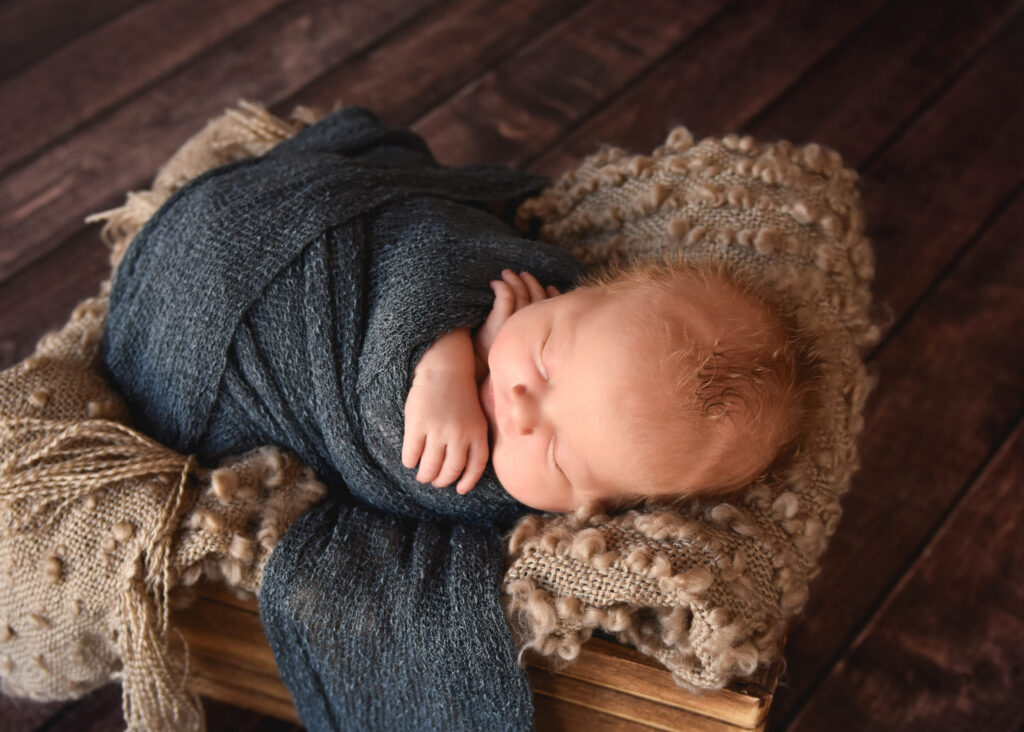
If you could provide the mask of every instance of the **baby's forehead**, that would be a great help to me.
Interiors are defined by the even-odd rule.
[[[685,337],[703,341],[708,346],[717,341],[728,341],[746,338],[754,334],[774,334],[784,338],[784,330],[781,322],[769,304],[724,279],[712,277],[697,283],[671,285],[660,282],[632,285],[626,284],[609,290],[607,305],[610,317],[632,325],[635,347],[647,350],[665,345],[666,341],[678,341]]]

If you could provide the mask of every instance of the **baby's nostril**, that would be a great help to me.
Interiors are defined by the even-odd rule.
[[[526,436],[532,434],[532,428],[523,428],[521,431],[521,435]]]
[[[522,395],[525,393],[526,389],[525,385],[518,384],[513,387],[513,392],[517,395]]]

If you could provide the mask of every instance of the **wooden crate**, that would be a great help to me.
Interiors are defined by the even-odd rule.
[[[595,638],[585,645],[578,660],[555,673],[540,657],[531,658],[528,669],[535,693],[538,730],[682,730],[704,732],[763,730],[778,675],[778,664],[757,679],[696,697],[679,688],[665,669],[632,648]],[[180,630],[189,644],[192,687],[202,695],[290,721],[298,721],[291,699],[279,678],[272,653],[262,633],[255,600],[241,600],[221,587],[203,586],[192,606],[174,613],[171,623]]]

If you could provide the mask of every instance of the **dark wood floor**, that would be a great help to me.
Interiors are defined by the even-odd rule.
[[[163,0],[5,0],[0,12],[0,368],[18,361],[106,276],[105,251],[83,216],[120,203],[126,190],[145,186],[158,164],[205,121],[242,97],[264,101],[280,112],[300,103],[331,107],[337,100],[372,107],[388,122],[410,126],[425,136],[443,163],[502,162],[554,175],[605,141],[644,151],[657,145],[671,125],[685,122],[697,136],[735,131],[833,145],[861,172],[869,225],[877,253],[879,314],[892,324],[870,361],[881,380],[869,403],[860,470],[805,614],[792,628],[786,653],[788,666],[771,715],[771,730],[1017,730],[1024,722],[1024,339],[1024,12],[1010,0],[861,0],[857,2],[666,0]],[[75,703],[38,705],[0,698],[0,727],[4,732],[121,730],[119,692],[109,687]],[[292,726],[225,705],[209,704],[210,730],[285,730]]]

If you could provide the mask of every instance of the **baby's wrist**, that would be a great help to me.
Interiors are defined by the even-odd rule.
[[[457,328],[441,337],[425,351],[413,372],[414,379],[465,374],[467,378],[475,378],[478,366],[474,347],[467,328]]]

